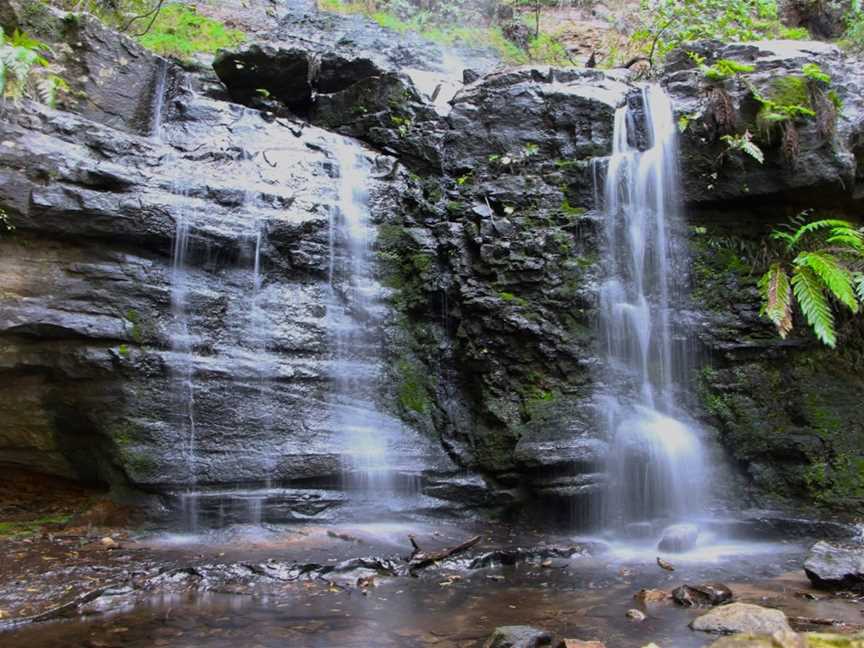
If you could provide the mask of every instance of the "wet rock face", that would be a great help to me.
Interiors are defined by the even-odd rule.
[[[70,91],[62,96],[60,107],[70,110],[88,119],[123,131],[147,135],[151,130],[156,106],[154,100],[157,89],[171,84],[172,78],[167,61],[150,53],[128,37],[107,29],[97,20],[88,14],[66,14],[36,0],[1,0],[0,5],[0,22],[10,34],[13,29],[19,29],[50,43],[62,42],[49,56],[58,65],[60,74],[70,87]]]
[[[691,205],[714,203],[732,199],[806,203],[809,190],[826,191],[832,202],[840,203],[858,197],[859,167],[859,142],[861,138],[862,88],[855,71],[857,63],[845,57],[837,47],[821,42],[776,41],[757,43],[724,44],[714,41],[702,41],[669,56],[663,83],[674,100],[676,116],[685,117],[686,128],[681,138],[681,162],[686,202]],[[782,85],[790,100],[789,89],[794,87],[801,97],[792,102],[805,104],[815,109],[816,116],[794,120],[798,151],[793,161],[784,157],[782,139],[778,129],[769,137],[757,123],[756,117],[760,104],[753,98],[752,87],[765,97],[776,97]],[[754,66],[754,71],[714,84],[708,83],[686,54],[691,50],[705,57],[707,65],[719,59],[727,59]],[[818,100],[802,75],[802,66],[814,62],[832,77],[830,87],[843,104],[839,110]],[[726,146],[719,138],[725,133],[741,133],[749,131],[765,154],[765,164],[759,164],[745,155],[724,155]]]
[[[838,590],[847,590],[864,592],[864,550],[858,545],[842,545],[825,542],[818,542],[811,549],[804,566],[805,572],[815,587]]]
[[[384,376],[374,387],[383,407],[400,416],[430,450],[419,469],[411,451],[411,475],[421,472],[430,510],[447,498],[469,507],[510,505],[526,493],[559,503],[592,499],[605,485],[602,465],[608,450],[593,397],[599,362],[594,331],[602,222],[594,207],[595,159],[610,152],[614,111],[637,95],[625,76],[593,70],[524,69],[494,72],[484,56],[471,57],[470,83],[443,105],[421,81],[443,58],[430,44],[401,40],[361,21],[308,13],[287,17],[263,42],[217,58],[215,68],[234,104],[184,89],[180,71],[87,19],[70,23],[50,13],[45,27],[89,102],[70,102],[63,111],[11,106],[0,128],[0,203],[18,230],[0,241],[4,309],[0,313],[0,371],[20,389],[0,395],[0,460],[160,492],[197,485],[214,491],[200,503],[206,515],[241,521],[246,500],[226,505],[234,486],[260,483],[263,474],[283,484],[272,503],[281,519],[333,516],[345,499],[333,492],[341,458],[325,409],[333,375],[327,301],[335,298],[382,337]],[[792,345],[780,348],[759,318],[752,282],[711,269],[695,278],[701,344],[723,362],[704,376],[703,408],[759,486],[800,494],[823,430],[844,428],[835,447],[852,452],[858,423],[846,417],[839,426],[807,395],[843,384],[839,374],[789,394],[805,403],[803,413],[785,408],[781,435],[764,411],[779,404],[775,393],[756,388],[766,374],[779,389],[809,370],[802,364],[783,374]],[[719,144],[694,125],[682,139],[686,202],[698,206],[755,195],[781,204],[806,191],[843,186],[842,199],[855,198],[860,92],[847,61],[831,48],[808,44],[790,55],[763,44],[717,48],[714,56],[754,62],[757,87],[815,57],[833,75],[844,106],[836,125],[836,146],[819,139],[811,124],[802,125],[799,167],[788,169],[773,150],[765,167],[715,167]],[[345,277],[329,277],[331,258],[347,241],[331,237],[330,222],[338,218],[336,133],[352,136],[374,170],[371,188],[377,274],[389,290],[367,313],[350,303]],[[179,221],[190,225],[185,311],[191,336],[191,360],[176,348],[176,271],[170,258]],[[679,115],[699,111],[705,88],[690,64],[673,60],[664,80]],[[186,371],[196,384],[194,453],[178,377]],[[727,91],[743,119],[749,114],[745,89],[730,80]],[[736,290],[732,314],[712,290],[722,278]],[[183,78],[199,90],[214,82],[207,73]],[[844,412],[855,393],[855,381],[841,390]],[[154,132],[156,108],[164,109],[165,123]],[[457,476],[456,465],[477,473]],[[0,1],[4,21],[11,3]],[[718,256],[705,247],[699,259]],[[163,86],[169,101],[156,101]]]

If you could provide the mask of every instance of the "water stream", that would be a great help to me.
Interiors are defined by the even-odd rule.
[[[399,433],[400,424],[381,411],[374,401],[380,361],[379,336],[376,332],[376,309],[382,290],[374,276],[371,247],[375,237],[375,227],[370,221],[368,188],[370,183],[370,164],[356,145],[346,139],[334,143],[334,161],[338,169],[337,187],[338,205],[331,218],[330,236],[331,248],[330,275],[331,298],[328,310],[333,338],[332,364],[333,400],[332,424],[342,441],[342,482],[345,489],[363,497],[383,496],[394,491],[397,478],[390,447]]]
[[[607,278],[601,289],[602,336],[605,342],[608,377],[600,396],[607,415],[608,432],[612,445],[607,466],[610,480],[605,499],[606,526],[617,527],[635,523],[682,521],[700,513],[704,475],[703,451],[698,432],[679,407],[689,367],[682,345],[687,333],[672,317],[672,309],[686,279],[686,265],[675,234],[678,225],[677,196],[680,190],[677,169],[676,128],[669,99],[658,85],[647,85],[642,91],[640,101],[621,106],[615,114],[613,152],[608,160],[602,194],[605,222]]]

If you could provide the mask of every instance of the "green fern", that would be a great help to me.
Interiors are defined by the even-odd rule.
[[[859,313],[859,302],[854,288],[852,272],[843,266],[839,260],[827,252],[820,251],[818,252],[805,252],[798,255],[793,263],[797,269],[809,268],[821,281],[833,297],[846,306],[854,313]]]
[[[763,303],[761,313],[775,325],[781,337],[785,338],[792,329],[792,303],[790,288],[801,312],[818,339],[829,347],[836,347],[837,337],[832,302],[847,308],[854,314],[861,312],[864,301],[864,231],[845,220],[835,219],[822,219],[804,223],[799,219],[791,225],[772,231],[770,238],[783,244],[785,258],[774,262],[760,280],[759,285]]]
[[[784,268],[778,263],[774,263],[760,280],[759,287],[763,300],[763,304],[760,314],[767,317],[774,323],[781,337],[785,339],[792,328],[792,294],[790,280]]]
[[[751,157],[760,164],[764,164],[764,155],[762,149],[752,141],[752,135],[748,130],[742,135],[738,134],[734,135],[725,135],[720,138],[727,144],[727,151],[740,151]]]
[[[50,62],[42,54],[50,52],[50,48],[45,44],[17,30],[10,37],[0,27],[0,98],[17,101],[23,98],[31,98],[53,106],[56,102],[59,93],[68,89],[66,82],[52,71]]]
[[[832,310],[819,278],[809,267],[797,268],[791,280],[793,291],[803,314],[819,340],[833,349],[836,345],[836,335]]]

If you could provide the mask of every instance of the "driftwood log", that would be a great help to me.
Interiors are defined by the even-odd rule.
[[[432,552],[427,552],[423,551],[417,542],[415,536],[409,534],[409,539],[412,546],[412,552],[407,560],[407,571],[412,574],[440,561],[457,555],[471,548],[480,542],[481,536],[475,536],[464,542],[456,546]]]

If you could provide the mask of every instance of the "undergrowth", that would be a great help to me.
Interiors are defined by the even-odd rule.
[[[245,34],[238,30],[227,28],[223,23],[198,13],[195,8],[187,5],[173,4],[163,7],[149,31],[137,39],[143,46],[165,56],[173,56],[179,58],[188,58],[197,53],[214,53],[219,50],[234,47],[245,41]]]
[[[382,27],[400,33],[413,32],[425,39],[445,46],[462,45],[473,47],[485,47],[495,50],[505,63],[517,65],[535,62],[554,64],[565,64],[569,63],[566,49],[554,35],[543,33],[529,40],[527,49],[521,48],[506,38],[499,26],[474,26],[465,23],[459,24],[443,21],[432,13],[427,11],[421,11],[411,15],[400,16],[389,11],[371,9],[363,2],[343,2],[339,0],[318,0],[318,5],[321,10],[343,14],[361,14],[370,18]]]

